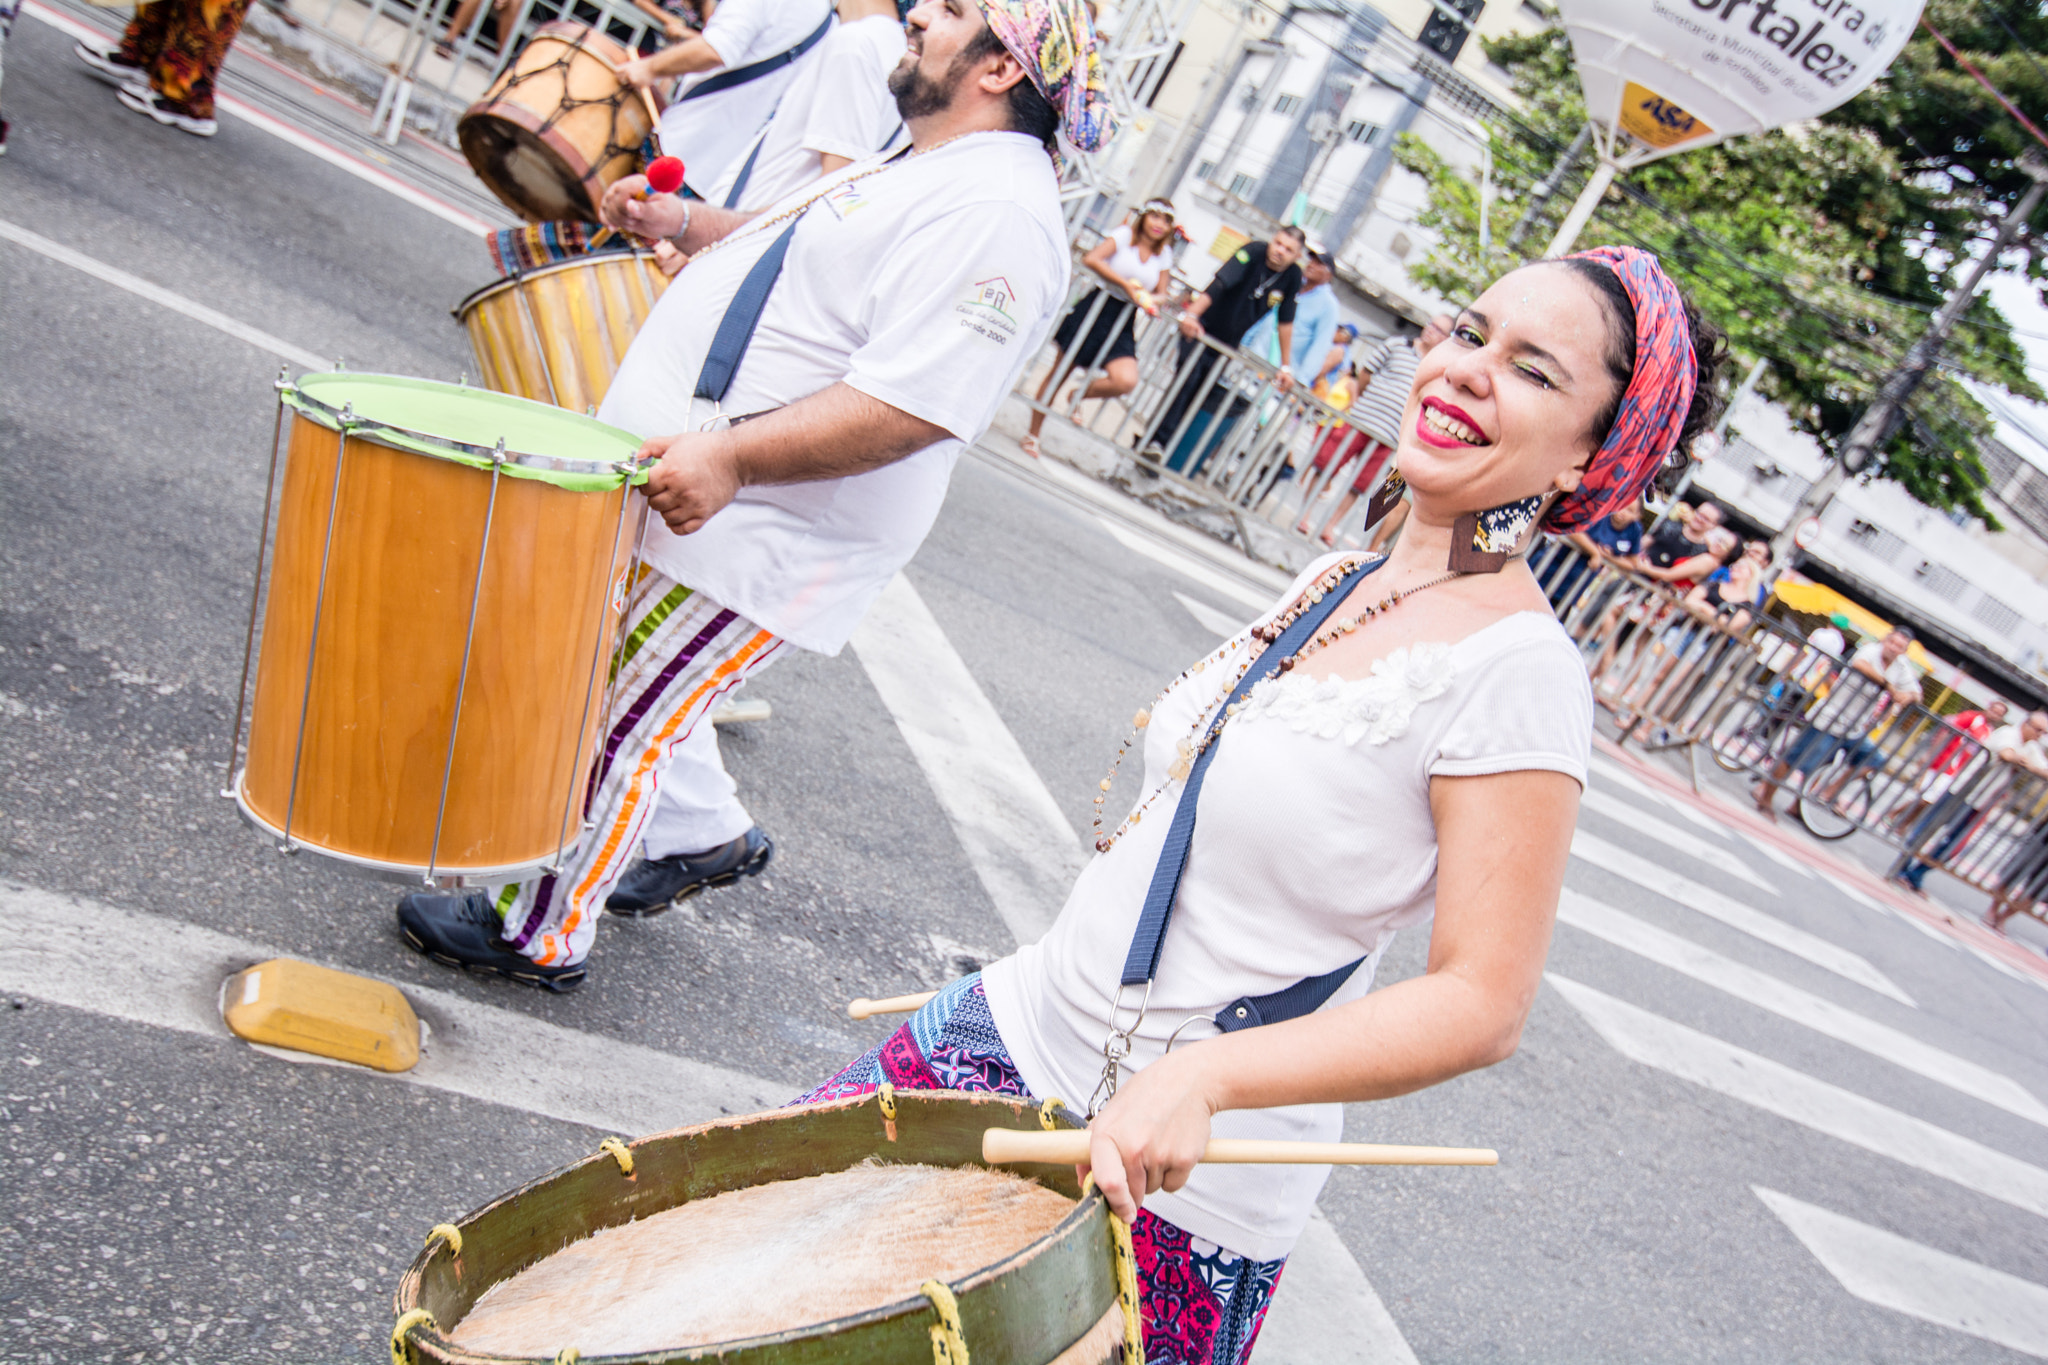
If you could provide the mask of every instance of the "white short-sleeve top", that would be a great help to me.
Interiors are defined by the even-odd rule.
[[[1548,769],[1585,781],[1594,713],[1587,671],[1573,642],[1549,614],[1523,611],[1452,643],[1418,643],[1377,662],[1366,679],[1318,678],[1314,659],[1255,688],[1221,733],[1201,794],[1191,850],[1162,948],[1149,1008],[1126,1066],[1139,1067],[1162,1054],[1171,1033],[1192,1018],[1179,1046],[1217,1033],[1209,1018],[1238,997],[1266,995],[1364,956],[1369,959],[1324,1008],[1361,998],[1394,931],[1427,919],[1434,909],[1438,848],[1429,799],[1430,778]],[[1099,1079],[1112,998],[1182,785],[1170,776],[1179,743],[1236,678],[1248,631],[1159,699],[1144,737],[1144,793],[1159,793],[1138,822],[1086,866],[1047,937],[984,969],[985,990],[996,1024],[1021,1076],[1034,1093],[1083,1106]],[[1150,1196],[1145,1207],[1194,1235],[1258,1260],[1285,1256],[1308,1220],[1328,1167],[1202,1166],[1179,1193]],[[1218,1114],[1215,1136],[1334,1141],[1343,1134],[1342,1106],[1329,1104]],[[1312,564],[1282,604],[1337,560]]]

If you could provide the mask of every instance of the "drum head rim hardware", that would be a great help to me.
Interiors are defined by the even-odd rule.
[[[394,863],[301,842],[294,842],[293,856],[309,856],[336,864],[357,875],[384,882],[397,883],[417,889],[429,869],[426,863]],[[519,863],[481,867],[451,867],[443,865],[433,869],[438,884],[450,889],[466,889],[526,881],[544,874],[557,860],[553,850],[547,856]],[[248,826],[274,843],[283,841],[284,830],[255,812],[248,800],[245,784],[246,768],[235,773],[229,794],[234,799],[239,816]],[[580,842],[580,835],[569,846],[573,850]]]
[[[656,254],[650,249],[635,247],[628,249],[603,249],[562,260],[548,262],[537,266],[516,268],[508,274],[475,289],[461,299],[450,311],[451,317],[465,322],[467,313],[490,298],[514,286],[552,274],[568,272],[613,257],[653,262]]]
[[[621,1182],[613,1154],[605,1148],[508,1192],[454,1221],[482,1249],[462,1273],[430,1251],[417,1255],[398,1286],[394,1307],[403,1312],[440,1298],[453,1323],[490,1287],[584,1236],[730,1189],[848,1168],[889,1151],[873,1139],[878,1099],[871,1094],[684,1127],[635,1140],[636,1178]],[[1076,1202],[1052,1229],[997,1260],[944,1282],[959,1302],[968,1331],[1011,1292],[1055,1293],[1061,1309],[1031,1330],[1073,1327],[1072,1340],[1046,1343],[1048,1359],[1077,1342],[1119,1303],[1108,1202],[1095,1189],[1080,1197],[1069,1169],[1042,1173],[1042,1183]],[[630,1357],[644,1364],[717,1358],[739,1363],[781,1359],[781,1348],[845,1336],[897,1351],[889,1358],[920,1359],[928,1348],[933,1302],[920,1290],[907,1297],[844,1317],[744,1339],[663,1347]],[[897,1159],[979,1167],[978,1133],[993,1121],[1036,1130],[1039,1106],[1013,1097],[961,1092],[896,1090],[900,1118],[922,1119],[906,1135],[928,1134],[935,1146]],[[486,1357],[459,1348],[436,1318],[427,1332],[416,1333],[411,1361],[472,1362],[519,1359],[540,1365],[551,1357]],[[533,1242],[533,1209],[567,1206],[572,1191],[604,1201],[584,1207],[593,1214]],[[763,1136],[785,1121],[796,1124],[780,1153],[762,1148]],[[720,1165],[729,1168],[724,1177],[707,1174]]]
[[[495,446],[465,442],[366,416],[358,408],[347,417],[348,437],[468,466],[487,473],[497,466],[506,476],[542,481],[573,492],[604,492],[644,483],[656,461],[631,458],[641,443],[638,437],[568,410],[512,395],[397,376],[348,372],[340,375],[307,375],[280,396],[282,403],[319,425],[338,432],[343,428],[342,408],[320,400],[308,388],[327,387],[319,381],[331,379],[415,392],[440,390],[470,402],[507,406],[508,413],[523,407],[551,422],[567,418],[617,438],[623,453],[619,460],[594,460],[542,455],[506,448],[501,455]]]

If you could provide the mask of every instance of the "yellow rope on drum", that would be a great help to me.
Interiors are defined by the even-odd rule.
[[[406,1338],[415,1327],[422,1326],[435,1327],[434,1318],[428,1310],[416,1308],[399,1317],[394,1324],[389,1340],[390,1358],[393,1365],[412,1365],[413,1359]]]
[[[1135,1251],[1129,1226],[1111,1210],[1106,1209],[1111,1231],[1112,1257],[1117,1285],[1117,1300],[1122,1313],[1124,1328],[1123,1365],[1145,1365]],[[1094,1178],[1091,1172],[1083,1181],[1082,1194],[1084,1198],[1096,1191]]]
[[[460,1257],[463,1245],[463,1237],[459,1229],[453,1224],[444,1223],[433,1226],[425,1240],[425,1246],[430,1249],[437,1238],[446,1241],[452,1257]]]
[[[1039,1109],[1039,1120],[1043,1130],[1054,1131],[1060,1127],[1056,1111],[1066,1107],[1064,1101],[1055,1095],[1044,1100]]]
[[[880,1083],[877,1093],[879,1111],[884,1120],[885,1134],[887,1140],[892,1143],[896,1142],[898,1137],[896,1119],[898,1113],[894,1085],[886,1080]]]
[[[919,1288],[932,1304],[939,1321],[929,1329],[933,1347],[933,1365],[969,1365],[969,1356],[955,1296],[948,1286],[936,1280],[927,1280]]]
[[[620,1168],[623,1175],[632,1176],[634,1168],[634,1158],[622,1140],[615,1136],[606,1137],[600,1144],[598,1152],[611,1154]]]
[[[555,1358],[554,1365],[577,1365],[581,1358],[579,1349],[573,1347],[564,1347]]]

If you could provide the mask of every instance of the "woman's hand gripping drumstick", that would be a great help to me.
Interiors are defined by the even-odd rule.
[[[1498,1153],[1491,1149],[1346,1143],[1323,1143],[1257,1139],[1213,1139],[1206,1144],[1199,1161],[1214,1164],[1320,1164],[1343,1165],[1489,1166],[1498,1164]],[[1087,1164],[1090,1152],[1090,1135],[1086,1130],[1032,1131],[992,1128],[984,1131],[981,1156],[991,1164]]]

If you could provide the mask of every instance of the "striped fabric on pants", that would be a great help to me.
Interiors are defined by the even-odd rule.
[[[640,855],[641,838],[654,809],[664,771],[677,747],[724,697],[786,648],[781,639],[712,600],[643,565],[628,612],[626,640],[586,804],[587,832],[559,875],[503,887],[495,897],[508,943],[541,965],[556,966],[581,962],[588,954],[603,906],[615,883]]]

